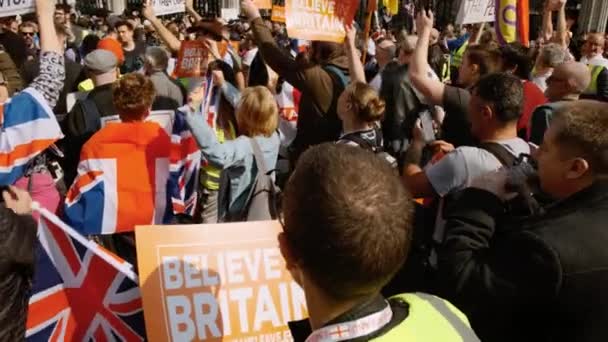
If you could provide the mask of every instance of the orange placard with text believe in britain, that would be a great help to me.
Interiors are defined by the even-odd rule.
[[[357,8],[357,3],[352,0],[285,0],[285,12],[287,32],[290,37],[308,40],[328,41],[333,42],[342,43],[344,39],[345,35],[343,24],[345,22],[351,23]]]
[[[182,41],[175,70],[175,76],[179,78],[197,77],[201,76],[204,68],[202,67],[207,63],[208,57],[208,50],[202,42],[196,40],[192,41]]]
[[[271,15],[271,21],[275,22],[284,23],[285,23],[285,7],[283,6],[274,5],[272,8]]]
[[[286,322],[307,317],[303,290],[293,280],[286,268],[278,247],[277,235],[281,226],[275,221],[262,221],[228,224],[177,226],[141,226],[136,228],[137,251],[140,283],[148,341],[293,341]]]

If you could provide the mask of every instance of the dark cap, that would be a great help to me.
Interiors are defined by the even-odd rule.
[[[216,20],[210,19],[204,19],[197,22],[192,26],[187,29],[187,33],[202,33],[211,36],[214,40],[218,41],[222,41],[224,38],[223,33],[223,29],[224,25],[220,22]]]

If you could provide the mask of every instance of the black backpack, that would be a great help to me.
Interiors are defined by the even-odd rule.
[[[278,194],[279,192],[270,175],[274,170],[268,171],[265,164],[263,155],[258,143],[254,138],[248,138],[252,148],[255,162],[252,172],[256,175],[249,189],[243,195],[247,197],[244,206],[239,212],[230,211],[231,195],[231,179],[229,169],[223,169],[220,175],[218,199],[219,222],[237,222],[252,221],[271,220],[277,218],[278,208]]]

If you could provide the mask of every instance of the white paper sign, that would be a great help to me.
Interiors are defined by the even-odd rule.
[[[457,16],[456,23],[461,25],[468,24],[488,22],[495,22],[495,0],[463,0]]]
[[[181,13],[185,12],[185,0],[152,0],[153,5],[154,9],[156,15],[165,15],[177,13]]]
[[[28,13],[35,12],[35,4],[34,0],[0,0],[0,17],[14,16],[15,15]]]
[[[165,130],[170,137],[172,133],[173,124],[174,120],[174,111],[166,110],[160,111],[152,111],[145,121],[154,122],[158,123]],[[113,116],[103,117],[101,119],[101,127],[105,127],[106,124],[113,122],[121,122],[118,114]]]

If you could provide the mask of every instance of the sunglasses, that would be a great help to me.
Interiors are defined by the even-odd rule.
[[[32,36],[32,38],[35,34],[34,32],[22,32],[20,33],[24,36]]]

